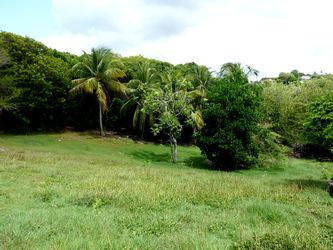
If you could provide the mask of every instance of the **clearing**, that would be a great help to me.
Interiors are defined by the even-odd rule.
[[[128,138],[114,137],[101,138],[91,134],[65,133],[66,134],[10,135],[0,135],[0,249],[119,249],[127,248],[150,249],[224,249],[228,248],[243,249],[333,249],[333,200],[326,191],[327,177],[324,172],[333,167],[328,163],[291,159],[283,167],[271,169],[257,169],[228,172],[209,170],[203,163],[204,159],[196,147],[179,147],[179,162],[176,166],[170,163],[169,147],[164,145],[136,142]]]

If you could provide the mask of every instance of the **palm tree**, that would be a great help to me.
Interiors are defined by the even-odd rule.
[[[154,114],[156,118],[153,131],[155,135],[162,132],[168,134],[171,150],[172,163],[176,163],[177,159],[177,138],[182,131],[183,127],[182,120],[186,120],[186,123],[191,124],[198,129],[202,129],[203,123],[201,113],[196,113],[192,104],[191,103],[191,98],[187,90],[192,84],[184,78],[179,77],[171,72],[161,74],[159,88],[153,89],[147,93],[143,103],[144,108],[148,114]]]
[[[231,80],[237,80],[241,79],[247,83],[249,83],[249,79],[248,78],[252,76],[258,76],[259,73],[260,72],[247,65],[243,66],[239,63],[226,63],[222,65],[220,71],[218,75],[219,78],[223,78],[228,76],[230,79]]]
[[[206,95],[207,89],[213,79],[211,71],[206,67],[204,66],[198,65],[196,65],[192,67],[191,78],[192,78],[191,81],[192,82],[195,89],[199,91],[204,95]]]
[[[106,136],[103,130],[102,115],[108,108],[108,104],[110,101],[109,91],[126,96],[127,91],[127,87],[123,84],[119,82],[119,78],[125,77],[124,71],[122,70],[123,64],[114,58],[110,50],[106,48],[101,48],[95,49],[93,48],[90,54],[84,53],[82,57],[82,61],[73,66],[72,70],[79,78],[72,81],[75,85],[69,92],[73,94],[78,93],[86,93],[95,95],[99,105],[99,118],[100,132],[101,136]]]
[[[192,82],[193,87],[194,88],[189,91],[188,90],[188,95],[194,108],[194,110],[191,115],[193,120],[196,121],[195,124],[199,124],[199,129],[201,129],[204,125],[202,117],[202,105],[205,100],[206,102],[207,93],[209,85],[213,82],[213,78],[211,72],[207,67],[198,65],[194,65],[192,68],[192,72],[191,72],[189,80]]]
[[[134,72],[134,79],[130,80],[127,85],[131,91],[131,95],[128,101],[123,105],[121,109],[121,113],[123,113],[131,108],[136,107],[133,116],[132,125],[134,129],[138,129],[139,132],[141,132],[141,136],[143,137],[145,130],[146,124],[153,125],[154,121],[154,118],[152,114],[148,114],[143,108],[145,95],[150,91],[158,87],[158,75],[156,74],[149,61],[138,62],[136,72]]]

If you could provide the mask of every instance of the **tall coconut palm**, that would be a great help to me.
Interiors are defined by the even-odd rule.
[[[70,93],[86,93],[95,95],[96,98],[99,105],[99,118],[100,132],[101,136],[106,136],[103,130],[102,115],[108,108],[108,104],[110,101],[109,91],[126,96],[127,91],[127,87],[123,84],[119,82],[119,79],[125,77],[125,72],[121,69],[124,67],[122,63],[115,58],[109,49],[105,48],[94,49],[93,47],[90,54],[84,52],[81,62],[80,62],[73,66],[72,70],[79,78],[72,81],[75,85],[70,91]]]
[[[208,86],[212,83],[213,79],[211,71],[207,68],[208,67],[198,65],[194,65],[192,68],[192,72],[191,73],[190,78],[189,78],[194,88],[189,91],[188,90],[188,95],[190,98],[195,111],[192,113],[193,119],[193,120],[197,120],[201,123],[200,127],[204,126],[203,125],[202,114],[201,115],[202,109],[202,105],[204,101],[206,101]]]
[[[131,94],[129,100],[123,105],[121,109],[121,113],[123,113],[131,108],[135,108],[133,116],[132,124],[133,128],[141,132],[141,136],[143,137],[145,130],[147,124],[151,125],[155,122],[152,114],[148,114],[143,108],[145,95],[153,89],[158,87],[158,82],[159,78],[155,71],[151,66],[150,61],[145,61],[137,63],[137,69],[134,75],[134,79],[129,81],[128,86],[131,90]]]

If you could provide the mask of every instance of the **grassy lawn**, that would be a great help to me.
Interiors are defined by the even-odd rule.
[[[284,167],[272,169],[258,169],[229,172],[209,170],[203,163],[204,159],[196,147],[179,147],[179,162],[176,166],[170,163],[169,147],[157,144],[147,144],[136,142],[126,138],[108,137],[104,139],[90,134],[67,133],[57,134],[18,136],[0,135],[0,249],[127,249],[224,249],[229,248],[248,249],[333,249],[333,200],[325,190],[327,181],[322,178],[323,169],[332,168],[328,163],[290,159]]]

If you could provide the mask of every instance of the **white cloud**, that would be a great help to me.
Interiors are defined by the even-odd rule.
[[[293,69],[298,69],[307,73],[318,71],[333,72],[332,48],[333,36],[330,31],[333,18],[330,14],[333,4],[328,0],[251,0],[204,0],[200,1],[180,0],[129,0],[125,1],[107,0],[53,0],[53,7],[54,15],[58,23],[58,29],[53,36],[42,38],[43,42],[50,46],[58,49],[75,53],[100,45],[106,45],[122,55],[133,55],[140,54],[173,63],[183,63],[193,61],[216,69],[222,64],[229,61],[246,63],[260,71],[262,76],[273,76],[282,71],[289,71]]]

